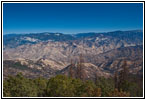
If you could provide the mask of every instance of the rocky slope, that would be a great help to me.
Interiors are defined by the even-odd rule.
[[[34,70],[38,70],[41,72],[37,75],[44,73],[48,74],[47,78],[48,77],[55,74],[55,73],[59,71],[62,73],[67,73],[65,69],[70,65],[70,61],[71,59],[75,62],[77,62],[80,54],[82,54],[84,58],[87,72],[89,77],[93,76],[91,72],[98,68],[97,73],[102,76],[109,76],[113,74],[115,70],[120,70],[121,67],[124,60],[126,60],[131,72],[132,73],[136,74],[137,73],[142,73],[143,63],[143,35],[142,31],[138,30],[134,30],[136,31],[119,31],[103,33],[83,33],[72,35],[68,35],[60,33],[47,33],[49,32],[33,34],[13,35],[4,35],[4,47],[3,56],[4,60],[12,61],[16,62],[20,62],[21,65],[25,65]],[[5,67],[5,63],[4,66],[4,74],[6,69],[7,71],[8,72],[13,70],[9,68],[16,69],[11,67]],[[51,70],[52,74],[49,73],[45,70]],[[26,70],[29,71],[31,70]]]
[[[133,74],[137,74],[142,75],[143,65],[143,49],[142,44],[141,46],[137,46],[127,47],[120,48],[108,51],[108,52],[100,54],[91,58],[93,59],[89,61],[85,61],[87,62],[83,64],[83,65],[85,72],[86,76],[92,78],[90,77],[94,78],[95,76],[96,75],[101,76],[108,77],[113,75],[115,71],[119,71],[121,70],[125,60],[126,62],[126,67],[128,67],[130,73]],[[68,67],[66,67],[59,72],[66,74],[67,75],[69,74],[69,70],[71,66],[70,64]],[[74,69],[74,73],[76,73],[77,66],[75,62]]]

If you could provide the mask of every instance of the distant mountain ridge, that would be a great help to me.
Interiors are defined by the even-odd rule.
[[[7,46],[11,47],[15,47],[25,44],[34,44],[39,42],[52,41],[62,41],[77,40],[81,38],[85,38],[98,37],[103,35],[105,36],[109,36],[119,38],[132,38],[137,37],[141,39],[142,39],[143,35],[144,34],[140,34],[143,33],[142,30],[134,30],[132,31],[115,31],[111,32],[99,33],[89,32],[91,33],[84,33],[72,34],[74,35],[70,34],[56,33],[51,33],[47,32],[39,33],[21,34],[7,34],[3,36],[4,40],[4,45]]]

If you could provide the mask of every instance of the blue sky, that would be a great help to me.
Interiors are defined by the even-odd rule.
[[[4,34],[17,33],[21,33],[52,32],[59,32],[67,34],[79,33],[84,32],[103,32],[119,30],[129,30],[142,29],[143,27],[143,4],[141,3],[4,3],[3,6],[3,28]]]

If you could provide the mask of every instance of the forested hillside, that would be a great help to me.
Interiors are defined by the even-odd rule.
[[[142,84],[141,82],[142,80],[143,79],[135,76],[128,76],[132,78],[129,80],[124,80],[120,78],[119,82],[117,83],[115,83],[115,79],[117,78],[107,78],[101,77],[97,79],[94,81],[88,80],[84,81],[78,78],[67,77],[67,76],[62,75],[58,75],[49,79],[48,79],[41,77],[36,78],[32,79],[26,78],[20,73],[15,76],[11,76],[5,80],[4,79],[3,89],[3,93],[4,97],[131,97],[139,97],[143,96],[142,92]]]

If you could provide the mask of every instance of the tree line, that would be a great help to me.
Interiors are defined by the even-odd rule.
[[[6,97],[142,97],[143,95],[143,78],[136,75],[129,74],[129,70],[125,60],[122,66],[122,70],[120,71],[115,71],[114,76],[114,77],[105,78],[103,77],[98,77],[98,75],[95,75],[95,80],[86,80],[85,77],[85,73],[83,64],[84,62],[81,55],[80,57],[77,66],[76,76],[74,76],[74,72],[73,71],[74,65],[72,61],[71,62],[71,66],[69,69],[69,73],[66,77],[66,75],[57,75],[49,79],[43,78],[45,77],[39,77],[34,79],[30,79],[25,77],[20,73],[15,76],[10,76],[6,79],[3,82],[3,96]]]

